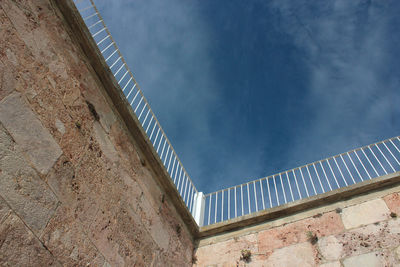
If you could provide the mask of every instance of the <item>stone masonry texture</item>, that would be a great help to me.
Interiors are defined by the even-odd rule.
[[[359,203],[345,205],[339,202],[340,208],[333,206],[313,215],[309,215],[301,219],[284,222],[273,227],[266,223],[253,229],[238,231],[237,235],[230,233],[226,238],[218,237],[213,237],[207,242],[200,243],[196,250],[195,257],[197,261],[195,266],[209,267],[236,266],[283,266],[287,267],[304,266],[339,267],[400,266],[400,219],[398,218],[399,196],[400,187],[396,187],[398,191],[377,197],[371,195]],[[247,262],[243,257],[243,251],[250,251],[251,257]]]
[[[194,246],[192,237],[176,210],[154,178],[151,166],[145,166],[141,162],[135,141],[129,133],[80,49],[62,16],[49,0],[0,0],[0,7],[0,266],[191,266]],[[96,117],[89,107],[89,103],[96,111]]]

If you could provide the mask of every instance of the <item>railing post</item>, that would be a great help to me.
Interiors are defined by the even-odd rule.
[[[194,218],[199,227],[203,226],[204,220],[205,202],[205,198],[203,193],[201,192],[196,192],[194,196],[194,203],[193,212]]]

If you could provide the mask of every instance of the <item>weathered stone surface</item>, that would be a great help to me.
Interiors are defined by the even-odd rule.
[[[56,118],[55,125],[57,129],[62,135],[65,134],[65,128],[63,123],[58,119],[57,120]]]
[[[339,261],[334,261],[336,262],[330,262],[319,265],[319,267],[341,267],[341,265]]]
[[[368,267],[379,267],[384,266],[384,262],[382,260],[378,255],[376,252],[371,252],[371,253],[359,255],[345,259],[343,262],[344,267],[361,267],[359,266]]]
[[[398,193],[394,193],[389,195],[383,198],[391,212],[396,213],[394,214],[400,217],[400,194]]]
[[[294,266],[292,267],[300,266],[304,267],[311,266],[316,266],[315,256],[315,252],[312,246],[309,242],[304,242],[306,243],[301,243],[279,249],[275,250],[268,258],[263,265],[267,267],[278,267],[285,266],[289,267]]]
[[[385,203],[382,199],[377,199],[369,201],[360,204],[348,207],[343,210],[341,214],[343,223],[346,229],[356,228],[360,226],[382,221],[388,219],[390,211],[389,210]]]
[[[260,252],[266,252],[289,245],[306,241],[308,238],[308,232],[315,234],[319,237],[336,234],[340,232],[344,229],[339,215],[334,212],[329,212],[324,214],[320,214],[316,216],[280,227],[262,231],[258,234],[259,246]]]
[[[58,260],[61,263],[65,266],[101,266],[106,263],[104,258],[86,235],[82,225],[76,221],[73,210],[67,206],[59,206],[55,215],[49,222],[40,238],[44,244]]]
[[[400,220],[396,219],[369,225],[351,230],[335,236],[337,243],[335,242],[335,247],[342,245],[342,249],[339,257],[342,258],[363,254],[382,249],[387,249],[394,248],[400,245]],[[323,255],[330,253],[325,250],[320,250]],[[334,256],[338,256],[339,249],[337,251]]]
[[[60,148],[46,128],[44,128],[33,112],[27,106],[20,94],[15,93],[5,98],[0,104],[0,120],[16,142],[27,156],[29,160],[40,173],[46,174],[62,153]]]
[[[241,255],[241,250],[250,250],[252,254],[258,254],[257,238],[257,234],[251,234],[246,236],[240,237],[226,241],[198,248],[196,252],[196,256],[198,260],[197,266],[236,266],[236,263],[239,262]]]
[[[0,224],[11,214],[11,210],[8,206],[6,202],[0,197]]]
[[[95,137],[100,146],[101,151],[102,151],[107,158],[113,162],[119,161],[118,160],[118,155],[113,144],[111,142],[108,136],[99,123],[95,122],[93,126],[95,135]]]
[[[0,266],[61,266],[49,252],[15,214],[11,214],[7,219],[0,224]]]
[[[0,101],[15,89],[15,80],[12,73],[14,68],[13,66],[6,66],[0,59]],[[6,51],[11,51],[9,50],[8,50]]]
[[[343,244],[339,242],[339,240],[334,236],[329,236],[321,239],[318,243],[319,250],[321,254],[324,258],[325,260],[330,261],[338,260],[342,257]]]
[[[54,212],[58,201],[56,197],[47,185],[42,181],[38,175],[27,163],[21,156],[21,152],[11,138],[0,125],[0,185],[0,195],[10,206],[25,222],[35,233],[39,233],[44,227]]]

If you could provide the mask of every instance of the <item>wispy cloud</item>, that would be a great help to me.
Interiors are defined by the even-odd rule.
[[[314,109],[313,117],[305,118],[308,122],[306,127],[293,134],[295,142],[288,152],[288,162],[297,162],[302,164],[338,153],[385,138],[398,134],[400,127],[399,113],[400,99],[400,83],[399,76],[394,73],[399,70],[397,64],[390,64],[395,51],[391,45],[393,41],[392,37],[391,24],[399,21],[389,2],[369,1],[295,1],[284,1],[280,0],[272,2],[281,19],[279,23],[282,30],[293,36],[296,45],[306,53],[308,61],[305,66],[309,71],[309,89],[307,93],[308,105]]]
[[[263,23],[277,32],[281,32],[282,40],[270,40],[278,44],[283,43],[302,52],[303,74],[307,84],[302,87],[305,104],[314,111],[302,114],[302,110],[296,110],[300,119],[294,126],[287,111],[298,106],[283,105],[269,109],[269,114],[259,113],[260,106],[274,106],[274,98],[264,98],[256,103],[243,103],[247,99],[257,99],[256,91],[279,89],[279,77],[268,85],[260,85],[260,88],[249,90],[252,75],[247,75],[252,70],[239,70],[240,64],[235,65],[235,71],[244,77],[229,77],[233,66],[215,64],[214,41],[223,42],[217,31],[236,31],[237,24],[213,25],[208,21],[210,14],[204,14],[201,5],[208,1],[153,0],[143,1],[98,1],[96,3],[127,61],[167,134],[198,188],[207,192],[300,165],[398,134],[400,130],[400,68],[398,63],[400,39],[394,36],[400,25],[395,9],[396,1],[347,1],[341,0],[319,1],[301,0],[297,1],[277,0],[266,3],[251,0],[246,5],[246,16],[237,10],[234,20],[243,19],[243,28],[248,34],[237,32],[237,43],[223,43],[227,46],[251,44],[251,56],[264,56],[278,51],[258,51],[259,33],[269,34],[268,29],[254,30],[251,23],[261,6],[269,10],[273,24]],[[233,56],[246,59],[248,51],[235,50]],[[229,90],[235,83],[241,83],[240,93],[222,91]],[[286,120],[287,129],[278,129],[274,122]],[[298,93],[282,92],[283,98],[298,97]],[[230,70],[222,79],[217,68],[225,68]],[[263,133],[254,133],[257,124],[264,124]],[[236,104],[226,107],[227,97]],[[250,58],[242,67],[252,67]],[[233,9],[234,0],[227,10]],[[240,36],[246,36],[246,40],[240,40]],[[285,70],[276,70],[275,75]],[[287,103],[298,101],[288,99]],[[276,136],[283,137],[277,141]]]

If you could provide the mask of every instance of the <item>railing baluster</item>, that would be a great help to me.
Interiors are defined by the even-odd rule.
[[[340,188],[338,181],[336,177],[335,173],[334,173],[329,161],[329,159],[327,159],[326,162],[327,162],[331,172],[333,174],[334,178],[335,181],[338,188]]]
[[[126,97],[127,101],[129,97],[131,93],[132,93],[136,86],[136,82],[132,87],[131,89]],[[138,91],[133,99],[130,103],[131,106],[133,102],[136,97],[139,93],[139,91]]]
[[[308,165],[306,165],[307,172],[309,176],[311,182],[314,192],[315,196],[317,194],[315,186],[309,170]]]
[[[173,156],[175,156],[173,151],[171,149],[171,152],[168,163],[167,170],[169,173],[169,170],[171,162]]]
[[[301,175],[302,179],[306,192],[307,197],[309,197],[309,194],[305,181],[302,170],[301,169],[302,167],[299,168]]]
[[[372,153],[375,158],[378,162],[382,169],[384,170],[385,174],[388,174],[386,170],[381,163],[371,148],[371,146],[368,146],[369,149]]]
[[[393,167],[389,160],[387,158],[383,153],[379,147],[379,145],[377,144],[375,145],[384,158],[387,162],[393,171],[394,173],[396,171]]]
[[[278,196],[276,184],[275,180],[275,176],[272,177],[275,191],[275,195],[277,200],[278,206],[280,205],[280,201]]]
[[[271,209],[272,207],[272,202],[270,190],[269,177],[267,177],[266,181],[267,179],[267,183],[268,191],[270,206]]]
[[[348,184],[345,178],[344,177],[344,176],[337,162],[335,157],[333,157],[335,163],[340,173],[342,178],[345,183],[346,186],[348,186]]]
[[[176,183],[177,187],[178,190],[180,182],[181,181],[182,173],[183,169],[181,165],[180,167],[180,172],[177,184]]]
[[[228,191],[228,221],[230,218],[230,189],[228,189],[227,193]]]
[[[211,206],[212,202],[212,195],[210,195],[209,202],[209,208],[208,221],[208,225],[210,225],[211,210],[212,204]]]
[[[390,141],[395,148],[396,148],[399,153],[400,153],[400,149],[396,146],[398,145],[395,145],[395,144],[392,140],[391,138]],[[398,137],[397,139],[399,139]]]
[[[289,175],[288,177],[288,173],[286,170],[286,175],[289,186],[291,197],[292,201],[294,201],[294,199],[292,189],[290,182]]]
[[[107,62],[112,56],[118,52],[118,50],[116,50],[108,56],[105,60]],[[104,52],[108,47],[103,50]],[[110,46],[114,44],[112,43],[111,43]]]
[[[252,213],[251,212],[250,199],[249,184],[248,182],[247,184],[246,188],[247,186],[247,190],[248,204],[248,209],[249,207],[248,214]]]
[[[224,219],[223,213],[224,209],[224,190],[221,190],[222,195],[221,206],[221,221],[225,220]]]
[[[359,161],[363,167],[369,177],[369,179],[372,179],[371,176],[361,160],[357,152],[357,150],[355,150],[355,153]],[[363,181],[365,180],[363,179],[361,175],[362,182]]]
[[[236,185],[234,188],[234,192],[235,206],[235,219],[237,216],[237,195],[235,194],[237,194],[236,190],[237,191],[236,187],[237,189]]]
[[[171,180],[172,178],[172,177],[174,173],[175,169],[175,165],[177,157],[176,155],[175,155],[172,168],[171,173]],[[179,163],[179,161],[177,165],[178,167]]]
[[[260,179],[260,186],[261,194],[262,198],[263,210],[265,210],[265,206],[264,195],[263,190],[262,179]]]
[[[319,175],[315,165],[313,162],[312,166],[313,164],[313,167],[318,179],[322,192],[324,193],[326,192],[325,188],[324,188]]]
[[[345,167],[347,170],[347,171],[349,174],[354,184],[356,183],[353,176],[350,171],[345,161],[344,160],[344,159],[341,154],[340,157],[345,166]]]
[[[299,197],[300,200],[302,197],[301,191],[300,191],[297,179],[295,172],[295,169],[293,169],[292,172],[294,176],[296,185],[298,191]]]
[[[375,172],[378,177],[379,175],[377,171],[373,165],[370,160],[367,156],[363,149],[361,149],[361,150],[366,158],[367,160],[370,164]]]
[[[151,140],[155,129],[157,125],[157,124],[155,121],[153,128],[149,139]],[[160,130],[159,128],[158,130],[157,135],[158,137],[158,134]],[[157,137],[155,138],[157,139]]]
[[[395,160],[400,167],[400,162],[399,161],[394,155],[384,142],[383,143],[385,147],[389,152]]]
[[[285,204],[287,203],[286,192],[284,187],[282,178],[281,173],[279,175],[282,189],[283,189],[284,200]]]
[[[322,169],[327,182],[329,187],[330,191],[332,191],[332,188],[330,182],[328,178],[325,170],[322,164],[322,161],[319,162],[319,163],[321,167],[321,169]]]
[[[354,163],[354,162],[349,153],[350,152],[347,152],[347,156],[348,156],[350,160],[358,175],[361,180],[362,180],[362,178],[358,169]]]
[[[216,195],[215,210],[215,219],[214,221],[216,224],[217,220],[217,208],[218,204],[217,206],[218,200],[218,192],[217,190]]]
[[[244,186],[240,185],[241,189],[241,205],[242,217],[244,214],[244,210],[243,195],[243,187]]]
[[[254,193],[255,207],[256,211],[255,209],[256,213],[258,210],[258,205],[257,201],[258,203],[257,198],[256,187],[255,180],[253,183]]]

